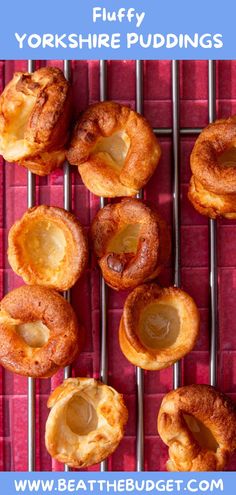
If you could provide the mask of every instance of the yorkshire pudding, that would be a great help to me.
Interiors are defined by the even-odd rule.
[[[15,222],[9,231],[8,244],[8,259],[13,271],[23,278],[24,282],[30,285],[40,285],[59,290],[59,291],[66,290],[73,286],[84,270],[86,266],[88,257],[88,250],[87,241],[82,227],[74,215],[60,208],[42,205],[28,209],[21,219]]]
[[[117,290],[122,289],[133,288],[146,281],[154,278],[159,274],[170,255],[170,237],[168,228],[164,220],[160,217],[156,211],[152,209],[140,200],[132,198],[124,198],[118,203],[114,204],[110,204],[99,210],[93,221],[91,228],[91,234],[94,251],[97,257],[104,278],[109,286]]]
[[[194,176],[207,190],[215,194],[236,194],[236,116],[223,120],[218,120],[206,127],[200,134],[196,141],[192,152],[190,161],[191,165],[191,169]]]
[[[11,371],[23,375],[42,378],[50,377],[60,368],[71,364],[81,350],[84,338],[84,330],[78,323],[74,312],[70,304],[59,294],[46,288],[37,286],[22,286],[7,294],[0,303],[0,334],[1,338],[0,355],[0,364]]]
[[[46,175],[62,164],[65,159],[65,146],[68,139],[68,128],[70,120],[71,108],[70,87],[61,70],[57,68],[47,67],[38,70],[31,74],[27,73],[17,72],[4,90],[0,98],[0,154],[9,162],[16,162],[39,175]]]
[[[110,387],[92,378],[74,378],[65,380],[62,384],[53,391],[48,400],[48,406],[51,410],[46,423],[46,433],[45,437],[47,449],[51,456],[55,458],[59,461],[76,468],[83,468],[100,462],[114,452],[124,435],[124,427],[128,418],[128,412],[123,400],[123,396]]]
[[[175,362],[191,351],[195,344],[199,333],[199,313],[195,303],[189,295],[177,287],[161,288],[154,284],[146,284],[136,288],[131,292],[126,300],[120,324],[119,333],[120,346],[122,351],[128,360],[133,364],[147,370],[159,370],[170,366]]]
[[[136,195],[140,188],[144,187],[152,175],[157,165],[161,155],[160,146],[149,124],[144,117],[127,107],[114,102],[107,101],[90,106],[77,123],[67,155],[68,161],[73,165],[77,165],[83,181],[87,188],[96,195],[107,197],[130,196]]]
[[[169,446],[169,455],[170,459],[166,462],[168,471],[220,471],[224,469],[230,455],[236,448],[236,406],[228,397],[218,391],[213,387],[206,385],[190,385],[178,389],[167,394],[164,398],[161,405],[158,417],[158,432],[165,444]]]
[[[215,219],[220,216],[230,219],[236,219],[236,194],[215,194],[205,189],[203,185],[192,175],[190,182],[188,194],[189,199],[197,211],[203,215],[207,216],[211,218]]]

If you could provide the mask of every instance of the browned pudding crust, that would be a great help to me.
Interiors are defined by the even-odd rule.
[[[84,468],[98,463],[102,461],[115,451],[124,435],[124,428],[128,419],[128,412],[122,396],[115,389],[100,382],[92,378],[72,378],[65,381],[53,391],[48,400],[48,406],[51,410],[47,420],[45,438],[47,449],[50,455],[59,461],[75,468]]]
[[[46,175],[62,164],[65,159],[65,148],[68,138],[68,130],[71,113],[71,106],[70,85],[59,68],[47,67],[39,69],[32,74],[28,73],[17,72],[4,90],[0,98],[0,152],[7,161],[16,162],[39,175]]]
[[[189,199],[197,211],[203,215],[207,216],[211,218],[215,219],[220,216],[230,219],[236,218],[236,194],[215,194],[211,192],[204,188],[200,182],[192,175],[190,182],[188,194]]]
[[[215,194],[236,194],[236,168],[232,166],[222,167],[218,160],[221,155],[228,150],[236,146],[236,116],[226,119],[218,120],[206,127],[200,134],[195,143],[191,156],[191,170],[196,179],[209,191]]]
[[[63,148],[56,151],[47,151],[40,153],[33,157],[28,157],[22,160],[19,160],[18,163],[28,169],[33,173],[40,176],[44,176],[50,174],[54,170],[60,167],[65,162],[66,158],[65,149]]]
[[[74,215],[61,208],[43,205],[37,207],[31,208],[25,212],[21,219],[15,222],[9,231],[8,246],[8,257],[10,265],[15,272],[23,278],[24,282],[30,285],[36,284],[59,290],[66,290],[72,287],[85,270],[88,259],[88,248],[87,239],[80,223]]]
[[[104,278],[111,287],[118,290],[120,289],[133,288],[145,281],[155,278],[163,268],[170,255],[170,236],[168,228],[164,220],[160,217],[158,213],[140,200],[131,198],[124,198],[118,203],[114,204],[110,204],[99,210],[92,223],[91,230],[91,235],[94,251],[96,256]]]
[[[164,398],[161,405],[158,417],[158,431],[162,439],[169,448],[169,459],[167,463],[167,469],[170,471],[219,471],[224,469],[229,457],[234,451],[236,447],[236,405],[226,396],[218,391],[213,387],[206,385],[190,385],[178,389],[167,394]]]
[[[133,364],[147,370],[159,370],[170,366],[193,349],[199,334],[200,319],[198,310],[194,301],[187,293],[182,290],[175,287],[161,288],[154,284],[144,284],[133,290],[126,299],[122,316],[120,323],[119,334],[120,345],[122,351],[129,361]]]
[[[107,101],[90,106],[81,117],[76,125],[68,153],[67,158],[72,165],[77,165],[83,181],[90,191],[99,196],[111,197],[124,196],[134,196],[140,188],[144,187],[152,175],[159,161],[161,154],[160,146],[149,124],[144,117],[127,107],[114,102]]]
[[[84,340],[84,330],[78,322],[75,314],[70,304],[59,294],[46,288],[37,286],[23,286],[8,293],[1,302],[0,313],[0,333],[1,337],[0,356],[0,363],[10,371],[23,375],[42,378],[50,377],[60,368],[71,364],[81,350]]]

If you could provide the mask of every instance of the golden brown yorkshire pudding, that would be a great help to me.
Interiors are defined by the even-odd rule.
[[[43,152],[33,157],[29,158],[28,157],[21,161],[21,159],[18,163],[28,169],[34,174],[42,176],[50,174],[54,170],[60,167],[64,163],[66,158],[65,153],[65,149],[60,149],[62,150]]]
[[[209,191],[215,194],[236,194],[236,116],[223,120],[218,120],[206,127],[200,134],[195,143],[191,156],[191,167],[194,177]]]
[[[65,145],[68,139],[68,129],[71,111],[70,85],[59,68],[46,67],[38,70],[31,74],[19,72],[15,73],[12,79],[6,87],[0,97],[0,154],[9,162],[16,162],[39,175],[46,175],[62,164],[65,159]]]
[[[161,155],[160,146],[149,124],[146,119],[129,108],[114,102],[108,101],[92,105],[81,117],[76,126],[67,156],[69,162],[73,165],[77,165],[83,181],[87,188],[96,195],[105,197],[134,196],[140,188],[144,187],[152,175],[157,165]]]
[[[48,401],[48,406],[51,410],[47,420],[45,437],[47,449],[51,456],[64,463],[72,467],[79,468],[83,468],[100,462],[114,452],[124,435],[124,427],[128,418],[128,412],[123,400],[123,396],[111,387],[107,386],[96,380],[91,378],[75,378],[65,380],[62,384],[53,391]]]
[[[197,211],[202,214],[214,219],[220,216],[230,219],[236,219],[236,194],[215,194],[205,189],[203,185],[192,175],[190,182],[188,194],[189,199]]]
[[[213,387],[206,385],[190,385],[178,389],[167,394],[164,398],[161,405],[158,417],[158,432],[165,444],[169,446],[169,455],[170,459],[166,462],[168,471],[218,471],[223,470],[230,455],[236,448],[236,406],[228,397],[218,391]]]
[[[61,291],[66,290],[73,286],[84,270],[86,266],[88,258],[88,248],[86,236],[81,225],[75,216],[61,208],[42,205],[27,210],[20,220],[16,221],[9,231],[8,244],[8,259],[13,271],[23,278],[24,282],[30,285],[40,285]]]
[[[11,371],[23,375],[42,378],[50,377],[60,368],[71,364],[81,350],[84,339],[84,330],[78,323],[74,312],[70,304],[59,294],[46,288],[37,286],[22,286],[7,294],[1,302],[0,311],[0,334],[1,338],[0,355],[0,364]]]
[[[126,300],[120,324],[119,335],[121,350],[129,361],[136,366],[140,367],[147,370],[159,370],[170,366],[175,362],[191,351],[195,344],[199,333],[199,326],[200,320],[198,310],[194,301],[187,293],[175,287],[165,288],[161,288],[154,284],[146,284],[138,287],[131,292]]]
[[[91,228],[91,235],[93,244],[93,248],[98,260],[104,278],[109,286],[117,290],[122,289],[133,288],[147,280],[155,278],[159,274],[169,257],[170,253],[170,237],[168,228],[164,220],[160,217],[156,211],[152,209],[140,200],[132,198],[124,198],[119,203],[113,204],[109,204],[99,211],[93,221]]]

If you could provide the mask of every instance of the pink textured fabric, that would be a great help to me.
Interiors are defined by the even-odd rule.
[[[208,243],[208,221],[195,212],[187,198],[187,184],[190,176],[189,157],[194,141],[194,136],[181,137],[181,261],[182,287],[195,298],[201,313],[201,336],[194,351],[185,358],[183,366],[183,376],[185,383],[207,383],[209,379],[209,320]],[[235,300],[236,278],[236,222],[218,221],[219,285],[219,364],[218,383],[221,390],[236,398],[236,309]],[[118,342],[118,328],[123,304],[127,293],[118,293],[108,290],[108,343],[109,383],[124,395],[129,411],[129,418],[125,438],[109,461],[109,470],[135,470],[136,390],[134,367],[122,356]],[[27,470],[27,380],[0,369],[1,380],[0,397],[0,470]],[[27,173],[17,165],[4,164],[0,157],[0,286],[1,296],[23,282],[10,270],[6,255],[8,231],[13,222],[23,214],[27,207]],[[99,377],[99,271],[93,260],[84,277],[72,289],[72,303],[87,332],[87,342],[83,353],[74,365],[73,374]],[[158,372],[145,372],[145,470],[164,470],[167,457],[167,449],[158,436],[156,426],[157,413],[163,394],[172,389],[172,368]],[[207,89],[207,61],[187,61],[180,64],[180,122],[182,127],[200,127],[207,124],[208,114]],[[167,61],[149,61],[144,63],[144,113],[154,127],[171,127],[171,63]],[[162,137],[161,142],[163,153],[159,167],[145,189],[145,197],[158,208],[171,226],[172,208],[171,181],[173,167],[171,137]],[[36,470],[63,470],[63,466],[51,460],[44,446],[44,432],[47,415],[47,396],[61,381],[64,375],[60,372],[50,380],[37,381]],[[72,61],[72,77],[75,109],[78,113],[86,108],[88,104],[99,100],[99,62]],[[135,108],[135,62],[114,61],[108,63],[108,98],[128,104]],[[218,117],[225,117],[236,111],[236,62],[217,62],[217,103]],[[72,198],[73,211],[87,229],[99,206],[99,200],[89,193],[83,185],[76,168],[71,168],[73,185]],[[61,170],[53,173],[50,177],[37,179],[37,204],[43,203],[52,205],[63,206],[63,175]],[[9,80],[15,70],[26,70],[26,62],[0,61],[0,90]],[[159,278],[159,283],[167,285],[173,283],[170,264]],[[232,470],[236,468],[235,457],[228,467]],[[50,64],[62,67],[62,62],[55,61]],[[99,465],[91,469],[98,470]]]

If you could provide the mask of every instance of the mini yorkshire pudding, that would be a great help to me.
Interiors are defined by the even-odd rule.
[[[86,266],[88,257],[88,250],[87,241],[82,227],[74,215],[60,208],[42,205],[27,210],[21,219],[16,222],[11,228],[9,232],[8,243],[8,259],[13,271],[23,278],[24,282],[30,285],[40,285],[61,291],[66,290],[73,286],[84,270]]]
[[[126,198],[115,204],[109,204],[99,211],[93,221],[91,228],[91,234],[94,251],[97,257],[104,278],[109,286],[117,290],[122,289],[133,288],[147,280],[155,278],[159,274],[169,257],[170,253],[170,237],[168,228],[164,220],[159,216],[157,212],[138,199]]]
[[[87,188],[93,193],[99,196],[109,197],[128,196],[134,196],[148,181],[152,175],[159,161],[161,154],[160,146],[149,124],[144,117],[125,106],[112,102],[107,101],[90,106],[86,112],[82,115],[76,126],[67,156],[69,162],[73,165],[77,165],[83,181]]]
[[[168,367],[191,351],[195,344],[199,333],[199,313],[195,303],[191,297],[183,291],[175,287],[165,288],[161,288],[154,284],[146,284],[136,288],[131,292],[126,300],[120,324],[119,333],[119,337],[121,349],[128,360],[134,365],[147,370],[159,370]]]
[[[65,146],[68,139],[68,129],[70,120],[71,108],[70,87],[61,70],[57,68],[47,67],[38,70],[31,74],[18,72],[14,74],[13,78],[5,88],[0,98],[0,154],[9,162],[16,162],[39,175],[46,175],[62,164],[65,159]]]
[[[236,219],[236,194],[215,194],[205,189],[203,185],[192,175],[190,182],[188,194],[188,197],[191,202],[196,210],[203,215],[207,216],[211,218],[215,219],[220,216],[230,219]]]
[[[74,378],[65,380],[62,384],[53,391],[48,401],[48,406],[51,410],[47,420],[45,437],[47,449],[50,455],[59,461],[75,468],[84,468],[101,462],[114,452],[124,435],[124,427],[128,418],[128,412],[123,400],[123,396],[111,387],[107,386],[96,380],[91,378]]]
[[[201,133],[195,143],[191,156],[191,167],[194,177],[209,191],[215,194],[236,194],[236,116],[223,120],[218,120],[206,127]]]
[[[213,387],[206,385],[190,385],[178,389],[167,394],[164,398],[161,405],[158,417],[158,432],[165,444],[169,446],[169,459],[167,462],[167,467],[168,471],[220,471],[224,469],[229,457],[236,448],[236,406],[228,397],[218,391]]]
[[[71,364],[81,350],[84,339],[84,330],[78,323],[74,312],[70,304],[59,294],[46,288],[37,286],[23,286],[7,294],[1,302],[0,309],[0,335],[1,339],[0,354],[0,364],[10,371],[23,375],[41,378],[51,377],[60,368]]]

